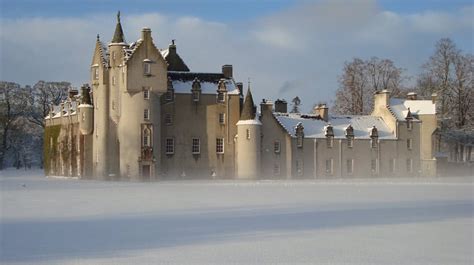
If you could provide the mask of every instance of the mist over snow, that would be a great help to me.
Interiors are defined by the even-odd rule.
[[[0,237],[0,264],[9,264],[230,264],[473,264],[473,228],[474,206],[472,177],[458,178],[386,178],[268,181],[204,181],[110,182],[44,177],[42,171],[0,170]]]
[[[198,17],[174,15],[152,11],[143,13],[122,11],[122,22],[128,43],[138,39],[142,27],[150,27],[155,43],[161,48],[166,48],[172,39],[176,39],[178,51],[192,71],[208,71],[219,72],[222,64],[233,64],[236,79],[245,83],[250,78],[257,103],[262,98],[284,98],[288,100],[298,95],[303,101],[303,110],[308,111],[314,103],[322,101],[330,102],[338,86],[337,81],[344,63],[355,57],[367,58],[373,56],[392,59],[396,65],[406,69],[408,75],[415,75],[433,51],[435,42],[443,37],[452,38],[458,47],[468,52],[473,53],[473,6],[469,5],[453,10],[426,10],[413,13],[399,13],[382,9],[376,1],[302,1],[289,8],[244,21],[222,21]],[[57,16],[43,16],[11,18],[1,17],[0,39],[2,59],[0,79],[26,84],[33,84],[38,80],[69,80],[76,86],[89,81],[89,68],[97,32],[103,41],[109,42],[114,30],[116,9],[109,12],[95,13],[73,17]]]

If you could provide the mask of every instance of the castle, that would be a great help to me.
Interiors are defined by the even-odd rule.
[[[90,68],[90,85],[84,85],[80,91],[71,91],[68,98],[58,106],[52,106],[49,115],[45,117],[44,164],[46,174],[110,180],[148,180],[174,178],[191,178],[242,179],[273,178],[277,179],[373,176],[415,176],[436,174],[436,161],[433,156],[432,136],[436,128],[435,103],[430,100],[418,100],[415,94],[410,94],[407,99],[391,99],[388,91],[376,92],[373,114],[364,116],[330,115],[327,105],[318,105],[312,114],[288,113],[286,101],[262,100],[258,113],[249,87],[244,98],[242,83],[234,82],[232,65],[224,65],[221,72],[215,73],[192,72],[178,54],[174,40],[166,50],[155,47],[150,28],[143,28],[140,39],[132,43],[126,43],[119,16],[111,43],[106,46],[97,38]]]

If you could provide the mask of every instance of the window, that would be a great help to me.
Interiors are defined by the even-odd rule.
[[[394,163],[396,163],[396,159],[390,159],[389,162],[389,170],[392,174],[393,173],[395,172],[395,168],[396,164]]]
[[[371,140],[371,148],[375,149],[376,147],[377,149],[378,143],[378,138],[374,137],[372,137]]]
[[[112,85],[115,85],[116,83],[116,78],[114,75],[112,78]]]
[[[273,171],[273,175],[276,176],[280,175],[280,164],[276,164],[278,163],[274,164]]]
[[[224,152],[224,138],[217,138],[216,141],[216,153],[221,154],[225,153]]]
[[[250,130],[248,129],[246,129],[246,138],[249,139],[250,139]]]
[[[172,101],[174,97],[174,91],[172,90],[168,90],[165,95],[165,100],[168,101]]]
[[[328,136],[326,139],[327,143],[327,148],[333,148],[333,146],[334,138],[332,136]]]
[[[371,169],[372,173],[377,173],[378,170],[377,163],[378,162],[377,159],[372,159],[371,162]]]
[[[349,174],[353,174],[354,166],[354,160],[352,159],[348,159],[347,162],[346,167],[347,165],[347,173]]]
[[[151,146],[151,133],[149,129],[145,129],[143,132],[143,146]]]
[[[333,173],[333,159],[327,159],[326,162],[326,174],[328,175],[332,175]]]
[[[219,124],[225,124],[225,113],[219,113]]]
[[[172,115],[168,113],[166,114],[165,115],[165,124],[168,125],[172,125],[173,123]]]
[[[347,140],[347,147],[349,148],[353,148],[354,138],[352,137],[348,137]]]
[[[407,128],[410,132],[413,128],[413,122],[411,120],[407,120]]]
[[[198,138],[193,138],[192,141],[192,154],[200,154],[200,139]]]
[[[200,92],[198,91],[192,91],[192,98],[194,102],[195,102],[199,101],[200,97]]]
[[[151,75],[151,63],[147,62],[145,62],[144,65],[144,75]]]
[[[144,109],[144,118],[145,120],[149,120],[150,116],[149,118],[149,109]]]
[[[115,60],[116,59],[116,55],[114,50],[112,53],[112,59]]]
[[[296,170],[297,176],[303,176],[303,161],[299,160],[296,160]]]
[[[93,75],[94,73],[93,77],[94,75],[94,80],[98,80],[99,78],[99,69],[98,67],[94,67],[93,70]]]
[[[413,160],[411,159],[407,159],[406,162],[407,172],[411,173],[413,170]]]
[[[412,143],[412,139],[407,139],[407,148],[408,150],[412,150],[412,146],[413,148]]]
[[[166,154],[174,154],[174,139],[172,138],[166,138],[165,146],[165,150]]]
[[[150,95],[149,94],[149,89],[147,88],[145,88],[143,92],[144,99],[148,100]]]
[[[218,101],[220,102],[224,102],[225,100],[225,94],[223,92],[219,92],[217,96]]]
[[[281,150],[280,141],[279,142],[278,140],[274,142],[274,152],[276,153],[280,153]]]

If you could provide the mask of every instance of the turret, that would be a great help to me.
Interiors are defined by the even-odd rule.
[[[261,123],[256,115],[256,108],[254,104],[251,92],[249,87],[245,100],[239,122],[236,123],[238,132],[237,141],[237,177],[241,179],[256,179],[261,173],[260,165],[261,161]]]
[[[110,60],[110,66],[113,68],[118,66],[122,64],[123,58],[123,48],[127,46],[124,35],[120,19],[120,10],[117,14],[117,22],[115,31],[112,40],[109,44]]]
[[[78,107],[80,116],[79,119],[79,123],[80,131],[82,135],[88,135],[92,134],[93,130],[93,123],[94,111],[90,96],[90,90],[89,86],[86,84],[81,87],[81,103]]]

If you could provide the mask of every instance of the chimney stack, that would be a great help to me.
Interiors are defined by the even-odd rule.
[[[275,102],[275,112],[280,113],[285,113],[289,112],[287,110],[287,102],[284,100],[277,99]]]
[[[407,100],[417,100],[417,93],[415,92],[411,92],[407,93]]]
[[[314,114],[319,115],[321,119],[322,119],[327,122],[328,122],[329,115],[328,114],[328,108],[326,104],[318,104],[314,109]]]
[[[233,69],[232,65],[227,65],[227,64],[222,66],[222,74],[223,74],[225,78],[232,78],[233,76]]]
[[[149,41],[151,38],[151,29],[147,27],[146,27],[142,29],[142,34],[141,39],[145,42]]]
[[[434,104],[436,104],[437,98],[438,97],[437,93],[433,93],[431,96],[432,102]]]

